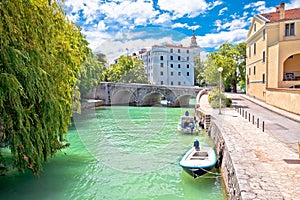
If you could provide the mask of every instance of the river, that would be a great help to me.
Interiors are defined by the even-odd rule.
[[[71,145],[44,164],[44,169],[39,178],[34,177],[31,172],[27,171],[23,174],[13,173],[0,177],[0,199],[47,199],[63,200],[68,199],[77,200],[88,199],[111,200],[127,199],[184,200],[218,200],[227,199],[222,178],[217,170],[213,170],[211,174],[207,174],[200,178],[195,180],[181,169],[178,163],[183,155],[193,144],[194,139],[198,139],[202,145],[212,145],[211,141],[205,133],[198,135],[184,135],[177,132],[177,125],[180,115],[184,114],[187,108],[143,107],[113,106],[115,107],[102,107],[96,110],[90,110],[74,116],[74,124],[69,128],[68,139]],[[193,114],[193,109],[188,110]]]

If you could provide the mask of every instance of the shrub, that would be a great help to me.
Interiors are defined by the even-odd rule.
[[[208,97],[208,101],[213,108],[219,108],[219,92],[218,88],[214,88],[209,94]],[[223,93],[221,93],[221,106],[223,107],[227,106],[225,107],[230,107],[232,103],[232,101],[229,97],[228,99],[227,96]]]

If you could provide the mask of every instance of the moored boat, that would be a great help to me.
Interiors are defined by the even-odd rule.
[[[217,160],[216,158],[216,154],[213,148],[204,146],[199,147],[199,143],[197,139],[194,143],[194,147],[189,150],[182,158],[179,163],[180,166],[189,174],[195,178],[197,178],[207,173],[214,168],[215,165]]]
[[[181,116],[178,124],[178,131],[179,131],[186,134],[194,134],[199,132],[200,130],[196,120],[195,117],[187,115],[183,116]]]

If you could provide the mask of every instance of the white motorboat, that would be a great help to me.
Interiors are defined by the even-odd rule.
[[[196,147],[191,148],[182,158],[179,163],[180,166],[189,174],[195,178],[199,177],[207,173],[212,169],[213,169],[216,164],[217,159],[216,156],[215,150],[211,147],[202,147],[204,146],[196,148]]]
[[[193,134],[198,133],[200,129],[199,130],[199,125],[197,123],[194,117],[190,116],[182,116],[181,115],[180,120],[178,124],[178,131],[179,131],[186,134]]]

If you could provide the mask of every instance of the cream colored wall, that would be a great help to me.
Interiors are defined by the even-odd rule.
[[[296,89],[277,89],[275,90],[268,90],[266,94],[267,98],[266,103],[277,107],[287,111],[292,112],[296,114],[300,114],[300,100],[299,102],[300,96],[300,91]]]
[[[295,40],[285,41],[279,43],[279,49],[280,47],[278,62],[279,67],[278,72],[279,79],[278,82],[278,86],[279,88],[284,87],[286,87],[286,81],[283,80],[285,70],[283,66],[284,66],[284,64],[287,60],[289,56],[293,55],[297,55],[295,58],[297,63],[298,63],[298,71],[300,71],[300,60],[298,54],[299,56],[300,52],[300,36],[296,36],[299,37],[299,40]],[[300,83],[299,80],[298,83]],[[295,66],[296,67],[297,69],[297,66]]]
[[[271,46],[273,47],[268,48],[268,81],[267,88],[277,88],[278,86],[278,58],[279,46],[277,45]]]
[[[267,40],[268,44],[267,44],[268,46],[275,45],[279,40],[279,24],[277,23],[273,23],[271,24],[266,24],[266,32]]]
[[[266,100],[266,95],[265,84],[259,83],[251,83],[249,89],[248,91],[247,89],[247,94],[256,98],[260,99],[264,101]]]
[[[251,95],[264,100],[265,96],[264,91],[265,93],[265,83],[261,82],[263,81],[263,74],[265,74],[265,82],[266,80],[266,62],[263,62],[263,51],[265,51],[267,57],[267,52],[266,43],[267,39],[263,40],[263,35],[264,23],[256,18],[254,18],[250,31],[250,36],[247,41],[247,47],[246,72],[247,76],[245,76],[249,78],[249,84],[246,85],[246,90],[247,94]],[[254,54],[254,43],[256,43],[256,54]],[[249,55],[249,47],[251,47],[251,55]],[[256,25],[256,31],[254,31],[254,22]],[[251,69],[251,73],[249,76],[249,67]],[[254,73],[254,68],[255,66],[256,71],[255,75]]]
[[[246,75],[248,75],[249,80],[249,84],[246,85],[247,90],[246,91],[248,95],[264,100],[268,103],[277,107],[300,114],[300,101],[296,101],[300,98],[300,90],[290,89],[286,87],[293,85],[300,84],[300,81],[283,81],[284,63],[290,55],[296,55],[293,61],[296,61],[292,64],[286,61],[286,70],[295,69],[295,65],[299,66],[299,72],[300,70],[300,20],[295,21],[296,36],[285,37],[285,22],[275,23],[267,23],[265,27],[263,21],[261,27],[258,19],[254,17],[248,36],[246,43],[247,44]],[[262,30],[266,27],[266,40],[262,41]],[[266,63],[262,62],[262,53],[265,49],[266,55]],[[262,74],[265,72],[266,84],[262,84]],[[253,54],[253,44],[256,43],[256,55]],[[254,32],[253,27],[253,23],[256,23],[257,32]],[[253,74],[253,69],[256,65],[256,75]],[[249,48],[251,45],[251,56],[249,56]],[[251,68],[251,75],[249,75],[249,68]],[[277,89],[283,87],[286,89]]]

